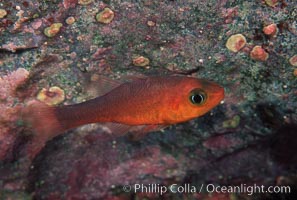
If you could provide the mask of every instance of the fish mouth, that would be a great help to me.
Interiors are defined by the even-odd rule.
[[[207,91],[209,99],[209,101],[214,103],[217,104],[224,99],[225,92],[223,87],[215,82],[202,79],[201,81],[200,79],[200,83],[203,89],[204,87],[205,91]]]
[[[210,96],[210,98],[212,102],[216,102],[217,104],[223,100],[225,95],[224,88],[220,86],[217,90],[218,91],[213,92]]]

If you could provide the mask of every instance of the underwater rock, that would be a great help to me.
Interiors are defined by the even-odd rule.
[[[17,70],[7,75],[0,77],[0,111],[1,109],[0,116],[0,160],[10,159],[13,154],[13,149],[16,141],[18,137],[19,132],[17,128],[17,121],[20,116],[19,114],[22,107],[16,95],[17,88],[25,82],[29,75],[29,73],[26,69],[22,68],[18,68]]]

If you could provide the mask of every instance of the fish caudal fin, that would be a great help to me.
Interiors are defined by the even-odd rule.
[[[34,132],[34,134],[43,135],[48,135],[49,137],[57,135],[61,130],[63,128],[61,128],[59,123],[55,114],[55,111],[56,107],[47,105],[41,102],[35,101],[31,103],[23,110],[23,118],[26,124],[30,127],[31,127]]]
[[[58,121],[55,112],[56,107],[50,106],[38,101],[32,101],[28,106],[23,109],[22,113],[22,117],[25,124],[30,130],[33,134],[32,135],[32,139],[27,147],[27,153],[30,158],[34,158],[36,154],[40,151],[47,141],[59,134],[63,130]]]

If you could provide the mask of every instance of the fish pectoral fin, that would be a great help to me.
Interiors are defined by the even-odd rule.
[[[157,131],[163,129],[167,127],[167,125],[161,125],[157,124],[155,125],[144,125],[136,126],[132,127],[129,131],[129,139],[135,141],[142,139],[144,136],[150,132]]]

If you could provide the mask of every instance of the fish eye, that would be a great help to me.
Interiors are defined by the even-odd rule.
[[[191,91],[189,96],[189,100],[190,100],[192,104],[197,105],[203,105],[201,104],[205,103],[207,97],[205,92],[203,90],[199,89],[195,89]]]

